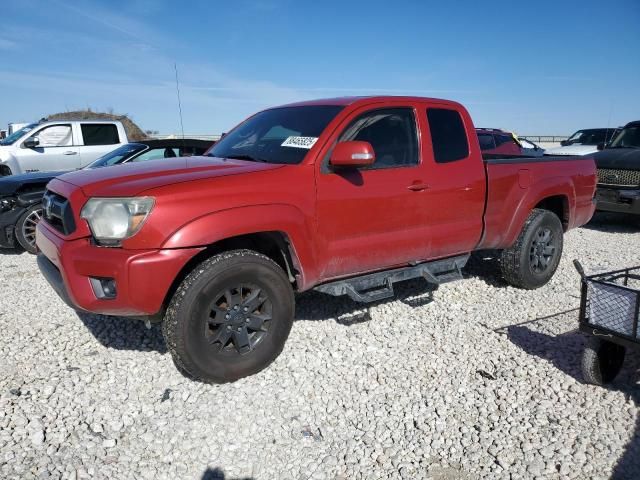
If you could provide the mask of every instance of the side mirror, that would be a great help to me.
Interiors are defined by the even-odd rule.
[[[333,151],[329,162],[331,166],[344,168],[349,167],[357,168],[372,165],[375,161],[375,153],[370,143],[361,141],[345,141],[337,144]]]
[[[560,143],[561,146],[565,146],[569,145],[568,141],[566,140],[562,140]]]
[[[599,151],[604,150],[605,146],[605,143],[603,142],[601,142],[597,144],[597,150]]]
[[[23,143],[24,147],[27,148],[36,148],[39,144],[39,139],[36,135],[35,137],[31,137],[26,139]]]

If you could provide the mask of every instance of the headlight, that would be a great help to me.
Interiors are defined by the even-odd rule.
[[[120,241],[135,235],[142,226],[152,209],[155,200],[151,197],[134,197],[132,198],[92,198],[82,207],[81,216],[88,222],[94,238],[100,243],[107,245],[117,245]]]
[[[15,201],[13,197],[3,197],[5,198],[0,198],[0,212],[8,211],[12,209],[15,204]]]

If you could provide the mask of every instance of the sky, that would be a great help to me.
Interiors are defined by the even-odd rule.
[[[143,129],[168,134],[181,133],[174,64],[177,68],[185,134],[220,134],[259,109],[300,100],[351,95],[416,95],[456,100],[467,106],[477,126],[504,128],[522,135],[567,135],[580,128],[617,126],[640,117],[640,0],[434,1],[412,1],[200,0],[2,0],[0,8],[0,129],[10,122],[34,121],[50,113],[85,108],[129,114]]]

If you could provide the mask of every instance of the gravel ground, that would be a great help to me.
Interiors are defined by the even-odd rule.
[[[630,226],[634,219],[600,214],[590,226],[568,233],[561,268],[549,285],[532,293],[504,286],[490,260],[475,259],[467,270],[467,279],[429,291],[421,281],[399,285],[397,299],[365,308],[348,300],[309,293],[299,296],[296,321],[284,352],[268,370],[230,385],[210,386],[188,381],[175,370],[157,326],[147,330],[142,323],[113,317],[79,316],[62,304],[40,276],[32,255],[0,255],[2,282],[0,293],[0,478],[298,479],[456,478],[640,478],[640,426],[637,422],[640,393],[637,357],[631,355],[616,382],[608,389],[582,384],[579,363],[584,337],[577,332],[578,278],[570,260],[578,257],[589,271],[639,264],[640,226]]]

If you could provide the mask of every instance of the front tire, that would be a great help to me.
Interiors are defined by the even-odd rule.
[[[503,278],[510,284],[517,287],[527,289],[535,289],[544,285],[553,277],[561,258],[563,246],[563,228],[559,218],[553,213],[547,210],[533,209],[526,221],[518,238],[513,246],[501,252],[500,265]]]
[[[15,227],[15,238],[23,249],[32,254],[36,254],[38,250],[36,244],[36,225],[41,220],[42,214],[42,204],[37,204],[30,207],[18,220]]]
[[[214,256],[202,262],[185,278],[173,296],[163,321],[163,335],[177,368],[192,378],[208,383],[219,383],[230,382],[263,370],[281,353],[292,326],[295,307],[293,290],[284,271],[274,261],[263,255],[250,250],[234,250]]]

